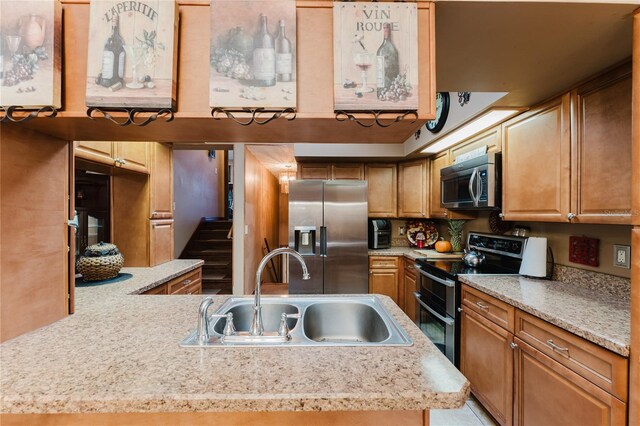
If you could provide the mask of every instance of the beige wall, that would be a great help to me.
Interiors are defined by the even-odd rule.
[[[224,217],[224,162],[223,151],[216,151],[216,159],[209,158],[206,150],[174,150],[173,155],[174,181],[174,200],[175,204],[174,219],[174,255],[178,258],[198,225],[202,217],[210,216],[217,217]]]
[[[244,215],[245,225],[248,229],[248,233],[244,237],[244,252],[245,256],[244,269],[245,274],[244,293],[251,294],[254,290],[254,279],[257,267],[264,254],[264,239],[266,237],[272,250],[277,247],[279,239],[279,183],[275,176],[267,170],[249,150],[245,148],[245,192]],[[263,274],[263,280],[269,283],[272,279],[270,273],[266,269]],[[241,210],[236,207],[236,213],[241,214]]]
[[[532,236],[546,237],[554,254],[554,259],[556,263],[582,269],[590,270],[625,277],[630,277],[630,270],[613,266],[613,244],[630,245],[631,235],[631,227],[623,225],[602,225],[534,222],[517,222],[518,224],[530,227]],[[569,236],[584,236],[600,239],[599,262],[600,267],[593,267],[569,262]],[[464,230],[466,239],[466,231],[490,232],[487,212],[481,212],[476,220],[466,222]],[[439,234],[449,240],[446,221],[438,221]]]
[[[68,227],[66,223],[68,216],[69,160],[69,142],[26,130],[23,126],[3,123],[0,131],[0,342],[51,323],[66,316],[68,311]]]

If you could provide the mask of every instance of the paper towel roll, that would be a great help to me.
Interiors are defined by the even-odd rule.
[[[541,237],[529,237],[526,244],[520,269],[518,274],[534,277],[538,277],[542,278],[546,277],[547,269],[547,238]]]

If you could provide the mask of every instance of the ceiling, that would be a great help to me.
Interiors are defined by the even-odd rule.
[[[247,145],[247,149],[257,158],[262,165],[266,168],[278,179],[280,173],[288,170],[294,173],[296,172],[296,160],[294,154],[294,148],[292,144],[284,145],[271,145],[262,144],[258,145]],[[288,164],[289,168],[286,167]]]
[[[496,105],[530,106],[557,94],[582,80],[630,57],[632,50],[632,13],[640,5],[543,3],[480,2],[442,1],[436,4],[436,58],[438,91],[508,92]]]

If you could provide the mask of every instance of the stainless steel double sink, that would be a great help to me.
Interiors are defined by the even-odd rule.
[[[271,341],[267,338],[262,341],[225,341],[223,333],[226,322],[225,318],[212,318],[209,323],[210,337],[205,345],[198,344],[195,330],[180,343],[184,347],[225,347],[232,346],[253,347],[276,346],[411,346],[413,342],[404,330],[387,311],[377,296],[286,296],[261,298],[262,312],[265,334],[273,334],[278,330],[283,313],[290,314],[300,314],[300,318],[288,318],[287,323],[291,338],[287,341]],[[248,333],[252,321],[254,297],[230,297],[214,313],[223,314],[232,313],[235,327],[239,333]]]

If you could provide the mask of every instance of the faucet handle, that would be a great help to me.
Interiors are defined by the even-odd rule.
[[[280,336],[285,336],[290,339],[290,330],[287,323],[287,319],[291,318],[295,318],[297,319],[301,318],[301,314],[292,314],[282,313],[281,318],[280,327],[279,325],[278,334]]]
[[[238,333],[237,332],[234,325],[233,318],[233,314],[230,312],[226,314],[213,314],[209,317],[212,318],[225,318],[226,322],[225,327],[223,333],[224,336],[230,336],[235,335]]]

